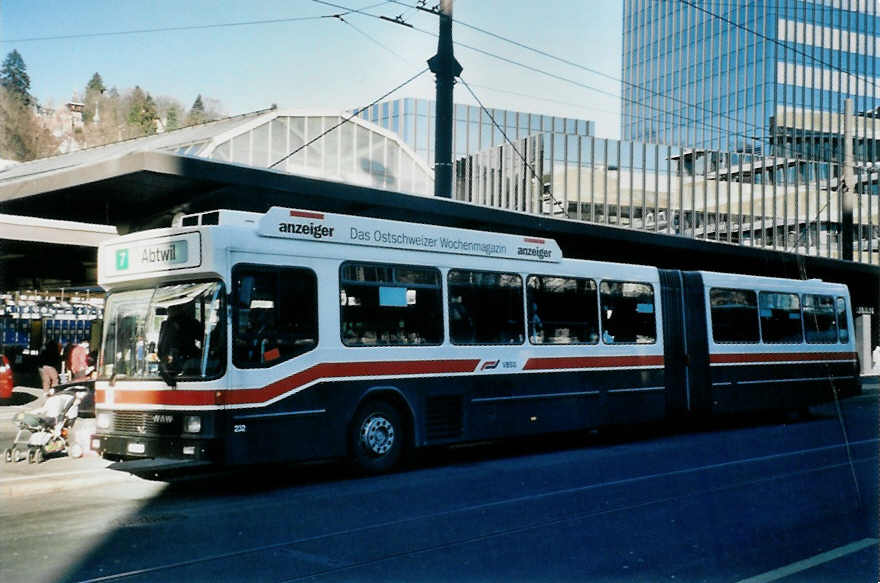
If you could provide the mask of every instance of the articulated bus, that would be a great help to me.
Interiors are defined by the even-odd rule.
[[[366,472],[388,471],[409,448],[734,412],[798,409],[860,392],[849,292],[842,284],[679,270],[564,258],[555,240],[275,207],[264,214],[222,210],[186,216],[169,228],[126,235],[103,244],[99,250],[99,282],[108,292],[96,390],[97,431],[91,446],[108,459],[171,458],[239,464],[349,457]]]

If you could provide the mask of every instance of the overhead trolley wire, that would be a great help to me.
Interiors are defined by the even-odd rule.
[[[591,106],[587,107],[582,103],[575,103],[567,101],[551,99],[546,97],[499,88],[475,83],[470,83],[471,87],[501,93],[532,99],[538,102],[544,102],[559,105],[564,105],[580,109],[586,112],[597,112],[617,116],[621,112]],[[648,121],[654,119],[650,117],[636,114],[629,114],[628,117],[632,119]]]
[[[651,110],[667,114],[673,118],[688,122],[701,127],[710,129],[740,137],[750,143],[761,138],[756,136],[752,136],[739,132],[732,132],[727,128],[702,121],[659,107],[643,103],[637,100],[630,98],[560,75],[523,63],[459,41],[453,41],[455,45],[465,48],[503,62],[591,91],[630,103],[636,104]],[[313,2],[345,10],[380,20],[384,20],[380,16],[367,12],[324,0],[313,0]],[[436,33],[407,24],[407,28],[417,31],[428,36],[437,37]],[[690,104],[689,107],[698,107]]]
[[[678,0],[682,3],[753,35],[779,46],[786,50],[802,55],[819,64],[849,76],[848,72],[825,61],[796,48],[787,46],[781,41],[769,37],[695,4],[688,0]],[[839,398],[836,385],[831,378],[830,383],[835,404],[837,417],[840,425],[845,445],[845,449],[851,475],[854,485],[858,506],[862,505],[860,489],[855,469],[845,422],[839,402]],[[807,280],[806,265],[800,260],[801,277]],[[865,76],[864,80],[876,89],[877,85]],[[821,215],[822,208],[819,212]]]
[[[61,40],[129,35],[134,34],[143,34],[161,32],[171,32],[246,26],[318,20],[335,17],[335,15],[324,15],[320,16],[298,17],[235,22],[156,28],[124,30],[120,31],[98,32],[51,36],[10,39],[0,39],[0,43],[6,44],[55,40]]]
[[[7,39],[0,38],[0,44],[5,44],[57,40],[61,40],[115,36],[121,36],[135,34],[145,34],[161,32],[171,32],[249,26],[319,20],[344,17],[347,13],[294,17],[220,23],[176,26],[101,32],[84,33],[37,37],[31,37]],[[392,0],[385,0],[365,7],[360,10],[367,10],[379,7],[390,2]]]
[[[412,64],[412,61],[401,55],[388,46],[369,34],[357,27],[342,15],[334,15],[337,19],[348,26],[381,48],[382,48],[389,52],[401,60]]]
[[[500,93],[510,94],[515,96],[528,98],[536,101],[568,106],[584,110],[586,112],[596,111],[618,116],[619,112],[591,107],[587,107],[582,103],[576,103],[567,101],[552,99],[545,96],[541,96],[494,87],[475,83],[471,83],[472,87]]]
[[[737,122],[743,121],[722,112],[717,112],[704,106],[693,104],[685,100],[656,91],[639,84],[619,78],[613,75],[591,67],[528,45],[466,22],[453,18],[453,22],[457,24],[542,56],[596,75],[649,93],[654,96],[659,97],[677,102],[684,106],[700,110],[713,116],[719,116]],[[411,6],[398,0],[389,0],[389,2],[406,7]],[[746,125],[756,129],[763,129],[756,124],[745,122]],[[664,110],[663,113],[675,114]]]
[[[645,86],[622,79],[610,74],[531,46],[457,19],[452,19],[455,23],[513,45],[559,62],[623,84],[648,93],[653,96],[679,103],[683,106],[701,111],[711,116],[723,118],[757,130],[764,130],[762,126],[704,106],[691,103],[680,98],[653,90]],[[666,109],[662,109],[620,96],[622,100],[669,115],[675,119],[681,119],[709,129],[721,131],[751,141],[756,137],[747,135],[690,118]],[[679,0],[685,4],[695,7],[704,12],[755,34],[784,48],[812,58],[821,64],[831,66],[823,61],[816,59],[807,53],[785,46],[781,41],[775,40],[737,24],[726,17],[696,6],[687,0]],[[734,7],[745,9],[754,4],[753,0],[740,5],[726,0],[710,0],[709,4],[728,5],[728,11],[732,11]],[[779,4],[775,5],[777,12],[788,12],[797,13],[797,10]],[[628,114],[624,117],[642,120],[653,120],[649,117]],[[389,0],[389,2],[406,7],[413,7],[399,0]],[[478,50],[458,42],[467,49]],[[848,73],[841,68],[835,67],[839,72]]]
[[[332,15],[332,16],[347,25],[360,34],[378,46],[384,49],[392,54],[396,57],[404,61],[411,63],[411,60],[404,57],[380,41],[363,30],[357,27],[349,20],[344,18],[351,12],[344,12]],[[361,10],[369,10],[390,3],[392,0],[384,0],[384,1],[373,4],[360,9]]]
[[[746,32],[780,47],[785,50],[805,57],[818,64],[849,76],[853,74],[844,69],[807,52],[788,45],[786,43],[794,44],[794,41],[783,41],[769,37],[755,30],[751,29],[728,18],[705,8],[689,0],[677,0],[681,3],[684,4]],[[856,76],[858,80],[877,88],[879,84],[865,76]]]
[[[541,179],[537,172],[524,155],[519,150],[507,134],[505,130],[497,121],[492,113],[488,110],[463,77],[458,76],[461,82],[478,104],[481,109],[488,116],[495,127],[500,132],[504,139],[513,149],[517,155],[531,172],[534,179]],[[552,192],[550,194],[552,199]]]
[[[355,109],[352,114],[344,118],[339,122],[312,139],[268,166],[268,168],[273,168],[296,154],[357,116],[361,113],[389,96],[410,83],[429,70],[427,67],[397,86],[376,99],[368,105],[362,108]]]

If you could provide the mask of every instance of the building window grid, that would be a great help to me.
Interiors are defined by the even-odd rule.
[[[728,35],[713,32],[711,36],[712,47],[726,41],[730,49],[723,53],[726,60],[733,61],[728,70],[735,74],[736,90],[727,107],[734,117],[725,125],[741,135],[731,144],[736,146],[727,158],[733,161],[735,152],[744,152],[746,156],[735,155],[739,166],[737,191],[739,216],[735,222],[739,243],[745,241],[749,244],[763,243],[764,237],[746,236],[747,220],[754,228],[754,220],[758,214],[762,223],[769,218],[775,223],[778,217],[782,219],[782,226],[799,231],[798,223],[805,220],[804,233],[814,228],[826,237],[816,237],[816,243],[829,241],[835,234],[836,226],[832,219],[830,205],[819,203],[820,194],[828,202],[830,197],[826,184],[836,172],[822,174],[822,168],[828,168],[827,164],[821,166],[808,160],[816,157],[818,140],[808,139],[819,119],[808,118],[809,123],[791,133],[793,137],[787,143],[781,142],[776,154],[780,169],[791,168],[787,176],[780,171],[778,180],[772,180],[774,172],[769,171],[763,159],[747,154],[753,152],[762,156],[768,153],[761,148],[760,140],[764,116],[770,112],[769,106],[774,100],[766,101],[763,97],[767,83],[774,83],[771,89],[777,97],[776,101],[789,112],[800,107],[832,102],[825,98],[827,90],[809,92],[804,88],[794,92],[779,92],[775,82],[758,64],[768,61],[765,56],[776,53],[773,47],[767,47],[765,42],[748,39],[746,34]],[[686,47],[696,46],[692,25],[692,16],[682,14],[682,9],[680,5],[665,10],[651,11],[648,5],[648,16],[659,14],[664,21],[660,44],[657,50],[646,50],[645,39],[652,38],[643,28],[638,36],[625,34],[624,43],[624,81],[636,84],[640,82],[649,89],[657,76],[661,79],[657,86],[664,88],[666,83],[672,83],[669,88],[693,92],[695,82],[693,64],[688,63],[681,54]],[[671,127],[663,120],[676,121],[667,111],[652,114],[657,120],[653,126],[636,119],[635,106],[626,98],[622,105],[624,113],[622,133],[626,141],[638,128],[651,133],[646,139],[654,142],[658,137],[654,134],[672,129],[680,135],[686,135],[687,131],[680,122]],[[771,30],[772,18],[768,18],[768,5],[742,6],[738,4],[734,7],[736,21],[744,21],[772,38]],[[864,240],[866,234],[875,232],[874,225],[877,221],[873,211],[874,204],[873,197],[867,196],[867,205],[861,200],[856,212],[858,240]],[[858,155],[870,159],[876,158],[877,143],[874,139],[876,128],[872,119],[861,115],[862,134],[869,137],[856,142]],[[651,65],[644,67],[645,55],[671,55],[662,62],[685,61],[675,69],[681,74],[666,76],[651,69]],[[849,21],[841,23],[848,28],[876,32],[876,21],[864,13],[858,15],[850,14]],[[834,55],[835,61],[851,68],[868,63],[870,76],[875,78],[876,60],[857,60],[858,56],[850,49],[845,57]],[[786,196],[779,204],[766,205],[765,192],[756,192],[756,186],[766,190],[767,177],[771,183],[770,189],[779,194],[791,191],[794,186],[799,194],[790,199]],[[802,217],[805,209],[811,213],[824,206],[828,210],[823,224],[810,216],[791,221],[796,217]],[[708,116],[704,112],[699,116],[702,121],[716,123],[719,119],[714,109],[717,102],[713,93],[711,101],[712,109]],[[815,6],[805,7],[802,12],[805,20],[812,14],[819,13],[833,14],[834,10],[827,7],[823,10]],[[624,9],[628,17],[636,7],[640,16],[645,13],[644,6],[627,3]],[[767,240],[780,245],[775,226],[769,232],[759,228],[760,233],[768,233]],[[662,45],[667,36],[680,39],[675,48],[668,49]],[[821,252],[812,248],[814,238],[809,235],[804,243],[805,252]],[[860,89],[854,79],[845,77],[848,91]],[[804,54],[787,60],[802,65],[810,58]],[[766,206],[765,212],[756,212],[755,195],[759,196],[761,208]],[[682,34],[668,35],[666,30],[686,30],[687,39]],[[629,21],[626,31],[638,29],[641,24]],[[830,241],[823,250],[822,255],[832,255]],[[720,147],[719,142],[705,139],[706,146]],[[869,261],[873,259],[873,245],[867,245]],[[636,95],[628,85],[625,89],[625,97]],[[809,195],[805,198],[801,191],[801,184],[808,187]],[[857,44],[851,37],[845,40],[851,49]],[[688,108],[677,108],[679,121]],[[747,139],[749,133],[760,139],[757,143]],[[833,19],[823,18],[823,25],[834,24]],[[842,106],[842,94],[835,95],[835,101]],[[872,85],[869,95],[876,96],[876,85]],[[801,245],[796,240],[794,250],[801,253]],[[814,34],[822,34],[823,27],[816,26]],[[707,62],[702,63],[704,71],[712,71]],[[876,7],[872,6],[868,11],[876,17]],[[641,46],[635,46],[636,37],[643,41]],[[785,155],[791,153],[792,162],[786,161]],[[747,107],[747,103],[756,103],[759,107]],[[703,130],[710,135],[714,133],[708,127]],[[755,169],[756,159],[759,164],[757,174]],[[792,145],[798,146],[797,150],[790,150]],[[728,207],[727,220],[732,214]],[[745,212],[749,212],[750,219],[745,218]],[[767,214],[766,210],[772,211],[772,216]],[[716,207],[716,215],[721,212]]]

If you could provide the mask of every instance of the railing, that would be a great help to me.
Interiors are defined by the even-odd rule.
[[[836,258],[841,258],[842,195],[838,190],[839,165],[832,163],[745,153],[686,149],[584,136],[558,136],[539,134],[460,159],[456,164],[456,199],[494,207],[726,243],[774,249],[799,254]],[[880,265],[880,233],[878,179],[880,169],[864,163],[856,168],[853,188],[853,234],[851,242],[854,261]]]

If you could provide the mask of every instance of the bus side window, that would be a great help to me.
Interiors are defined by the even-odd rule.
[[[653,288],[649,283],[614,281],[601,281],[600,286],[602,332],[603,342],[607,344],[650,344],[656,342],[656,327]]]
[[[711,288],[710,295],[711,323],[712,327],[713,339],[716,343],[760,343],[757,295],[755,291],[739,289]]]
[[[849,337],[847,313],[846,300],[842,297],[838,297],[836,301],[837,309],[837,318],[839,338],[839,343],[849,343]]]
[[[807,343],[835,343],[839,340],[835,320],[835,304],[832,296],[812,294],[802,294],[802,307],[805,338]]]
[[[256,368],[272,366],[311,350],[317,345],[318,334],[317,311],[317,285],[315,273],[307,269],[244,265],[233,268],[234,296],[235,304],[233,314],[233,363],[240,368]]]
[[[761,291],[759,295],[759,303],[762,338],[764,343],[803,343],[803,329],[799,296],[797,294],[778,292],[767,292]]]
[[[530,275],[527,280],[528,332],[531,344],[594,344],[598,342],[599,334],[599,320],[597,306],[597,287],[594,280],[581,278]]]
[[[420,346],[441,344],[443,340],[442,319],[437,317],[442,311],[441,273],[437,268],[429,267],[389,264],[377,264],[346,262],[340,267],[340,331],[343,344],[350,347],[373,346]]]
[[[521,276],[517,274],[476,271],[453,269],[448,272],[448,281],[450,332],[451,341],[455,344],[522,344],[524,340],[523,286]]]

